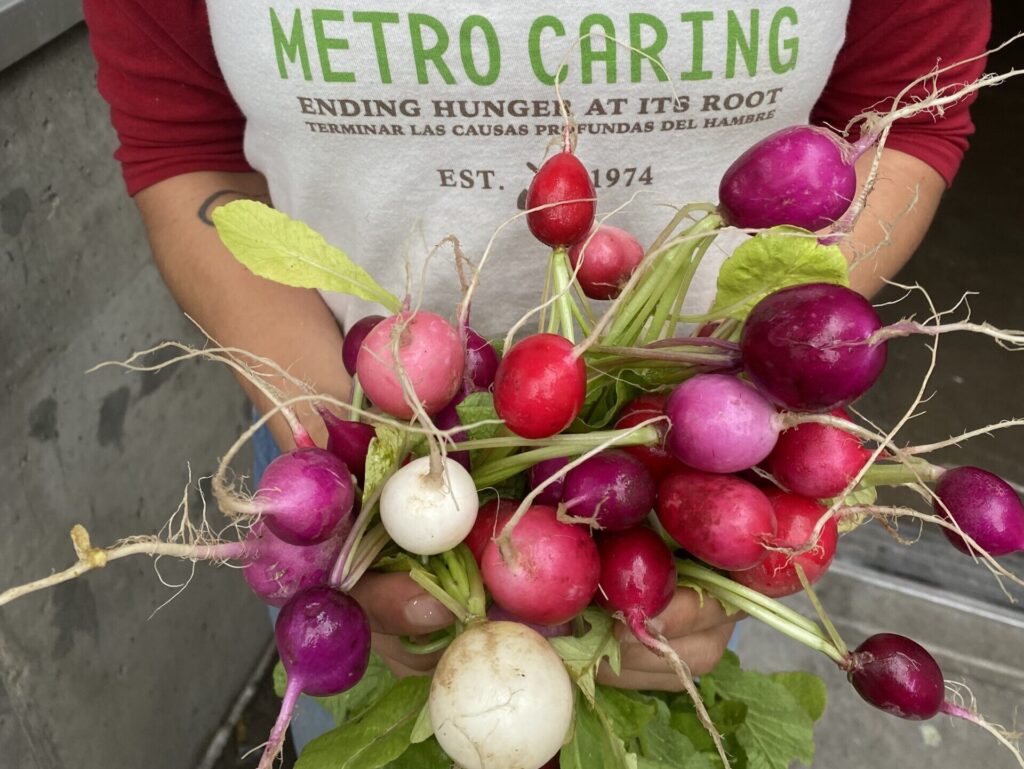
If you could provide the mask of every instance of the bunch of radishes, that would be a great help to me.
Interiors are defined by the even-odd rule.
[[[773,600],[810,587],[830,567],[841,525],[886,510],[864,502],[876,485],[911,484],[934,498],[935,518],[959,550],[988,558],[1024,550],[1024,507],[1007,483],[979,468],[944,470],[852,421],[843,409],[873,385],[885,363],[887,339],[912,334],[975,329],[1017,346],[1021,335],[978,326],[901,323],[884,329],[870,303],[827,275],[794,285],[763,269],[765,290],[716,306],[698,333],[680,337],[682,301],[697,266],[717,234],[727,227],[767,230],[756,237],[778,249],[818,248],[823,262],[836,257],[814,234],[843,220],[857,190],[852,162],[872,141],[852,147],[827,130],[800,125],[772,135],[741,156],[722,178],[719,205],[685,206],[648,250],[623,230],[595,222],[596,201],[590,175],[569,141],[539,169],[527,194],[527,226],[552,251],[538,332],[495,347],[468,327],[469,294],[454,324],[432,311],[405,309],[359,321],[347,334],[342,357],[357,385],[352,403],[316,402],[330,439],[318,448],[284,402],[277,406],[294,427],[297,448],[272,462],[251,498],[236,491],[219,471],[214,487],[224,513],[251,524],[241,543],[198,543],[172,553],[193,559],[242,560],[246,581],[265,602],[282,608],[274,631],[288,681],[282,709],[259,766],[270,769],[300,693],[328,696],[350,689],[364,675],[370,655],[370,624],[348,592],[368,569],[402,569],[454,612],[458,622],[430,644],[446,650],[433,678],[424,722],[451,759],[465,769],[537,769],[553,759],[571,734],[574,707],[587,707],[549,636],[573,635],[596,603],[676,670],[726,767],[730,759],[685,665],[650,625],[680,587],[696,587],[832,657],[867,701],[904,718],[929,718],[941,710],[986,725],[978,716],[945,701],[941,672],[929,654],[911,640],[890,634],[872,636],[851,653],[822,613],[821,626]],[[283,216],[245,200],[217,210],[217,225],[224,232],[238,206],[250,218]],[[100,565],[128,551],[94,549],[75,540],[81,563]],[[599,318],[589,300],[612,301]]]

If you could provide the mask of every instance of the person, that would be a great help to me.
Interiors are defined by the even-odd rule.
[[[269,283],[248,273],[222,246],[208,216],[214,207],[241,196],[262,200],[317,229],[399,296],[405,292],[406,261],[417,277],[429,245],[454,232],[468,255],[478,260],[497,226],[515,214],[517,201],[562,125],[557,96],[566,98],[580,129],[578,154],[594,174],[600,214],[627,204],[611,221],[649,242],[668,218],[658,203],[715,200],[717,181],[728,164],[754,141],[786,125],[811,121],[839,128],[936,66],[982,54],[991,24],[988,3],[951,0],[790,0],[784,4],[740,0],[697,8],[661,1],[599,14],[582,3],[551,4],[528,0],[507,4],[421,0],[414,8],[384,0],[365,10],[311,2],[84,0],[85,14],[98,66],[98,88],[110,104],[126,185],[143,218],[157,265],[177,302],[220,342],[269,357],[322,392],[344,398],[350,386],[340,359],[343,329],[375,308],[362,301]],[[852,275],[856,289],[871,295],[915,250],[959,164],[972,128],[965,100],[938,116],[923,113],[894,127],[867,210],[844,245],[851,255],[879,247]],[[374,623],[374,646],[398,675],[427,671],[437,659],[405,653],[396,637],[427,633],[452,621],[447,611],[401,575],[367,575],[355,592]],[[503,333],[540,295],[545,255],[520,225],[501,229],[475,303],[474,324],[485,336]],[[710,669],[722,654],[734,626],[713,601],[701,604],[691,591],[680,591],[656,625],[697,675]],[[602,680],[631,688],[678,689],[678,681],[663,663],[637,644],[626,644],[619,678],[604,670]],[[456,273],[437,258],[423,276],[424,306],[443,312],[458,300]],[[708,306],[725,249],[717,247],[705,259],[687,307]],[[983,67],[981,58],[938,77],[939,85],[973,79]],[[283,422],[273,421],[272,432],[282,450],[293,445]],[[324,429],[308,412],[302,416],[316,438]],[[856,163],[861,183],[872,158],[869,152]],[[269,406],[260,394],[242,382],[257,408]]]

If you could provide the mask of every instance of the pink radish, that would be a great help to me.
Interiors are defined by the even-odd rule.
[[[584,294],[591,299],[604,300],[616,298],[644,256],[643,246],[630,234],[624,230],[603,223],[592,233],[573,245],[568,252],[569,259]]]

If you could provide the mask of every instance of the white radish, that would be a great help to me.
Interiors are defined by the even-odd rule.
[[[432,469],[430,456],[413,460],[395,472],[383,487],[379,505],[381,520],[390,537],[404,550],[419,555],[435,555],[449,550],[462,542],[469,533],[476,519],[479,503],[476,488],[468,471],[456,461],[445,458],[438,467]]]
[[[523,624],[514,622],[483,622],[471,626],[453,641],[439,662],[432,681],[428,703],[429,713],[437,741],[460,769],[538,769],[558,753],[570,729],[573,713],[572,683],[561,659],[547,640]]]

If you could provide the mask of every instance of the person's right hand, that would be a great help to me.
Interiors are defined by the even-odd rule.
[[[398,677],[429,674],[434,668],[443,652],[421,655],[407,651],[400,641],[398,636],[423,636],[451,625],[455,619],[451,612],[403,573],[380,573],[366,572],[351,593],[366,613],[371,624],[373,649],[377,652],[394,675]]]

